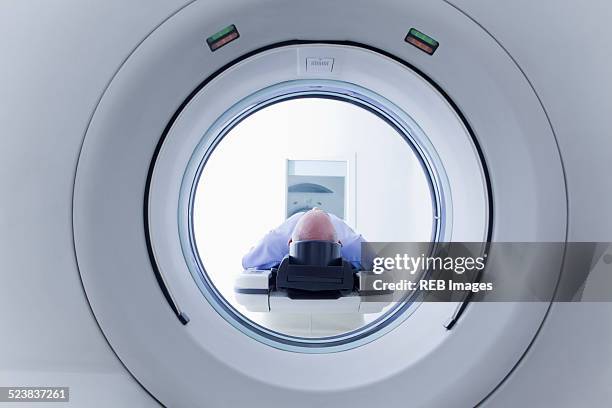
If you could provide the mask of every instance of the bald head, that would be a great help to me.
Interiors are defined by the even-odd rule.
[[[313,240],[327,241],[334,242],[338,242],[337,234],[330,217],[326,212],[317,208],[315,208],[303,214],[298,221],[293,231],[291,239],[294,242],[298,241]]]

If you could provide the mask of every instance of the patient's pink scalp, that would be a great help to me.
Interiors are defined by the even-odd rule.
[[[317,208],[315,208],[305,213],[301,218],[300,218],[295,227],[292,236],[292,241],[316,240],[336,242],[338,241],[337,234],[330,217],[326,212]]]

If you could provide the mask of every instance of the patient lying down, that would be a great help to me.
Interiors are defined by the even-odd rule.
[[[317,208],[304,212],[297,213],[287,219],[281,225],[267,233],[242,259],[242,266],[246,269],[267,269],[277,266],[289,252],[289,246],[292,242],[316,240],[338,243],[342,244],[341,253],[342,257],[359,269],[360,265],[361,243],[366,240],[354,231],[341,218]]]

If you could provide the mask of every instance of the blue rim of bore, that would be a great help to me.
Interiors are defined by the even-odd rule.
[[[193,209],[195,194],[203,169],[216,147],[231,130],[243,120],[258,111],[274,104],[297,98],[329,98],[354,104],[375,114],[394,128],[409,145],[417,157],[428,179],[434,211],[431,239],[433,252],[436,243],[450,240],[452,221],[452,203],[448,179],[442,163],[428,137],[413,119],[399,107],[380,95],[360,86],[348,82],[333,80],[291,80],[264,88],[239,101],[218,118],[205,133],[192,154],[183,177],[179,198],[178,224],[181,247],[189,270],[202,294],[216,311],[233,326],[250,337],[275,348],[293,352],[310,353],[326,353],[343,351],[364,345],[388,333],[408,318],[420,306],[420,296],[418,292],[398,304],[373,321],[355,330],[339,335],[315,338],[309,338],[287,335],[267,328],[251,320],[235,309],[216,287],[206,271],[196,245],[193,229]]]

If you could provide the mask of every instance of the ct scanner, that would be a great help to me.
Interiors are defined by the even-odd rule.
[[[405,136],[430,176],[432,201],[431,241],[558,243],[553,250],[516,260],[516,281],[527,286],[535,273],[553,299],[573,270],[602,272],[588,277],[581,293],[610,287],[612,251],[597,259],[564,243],[612,241],[612,230],[611,135],[612,53],[610,49],[612,5],[604,0],[581,3],[566,1],[510,2],[379,0],[292,1],[270,0],[87,1],[7,2],[0,5],[1,90],[0,207],[0,387],[35,386],[70,386],[70,401],[49,406],[290,407],[363,407],[378,404],[431,407],[512,406],[602,407],[612,403],[612,304],[608,302],[427,302],[397,307],[372,324],[338,336],[305,339],[276,332],[243,316],[220,294],[200,259],[192,222],[196,188],[206,164],[225,134],[248,116],[274,103],[315,96],[347,101],[377,114]]]

